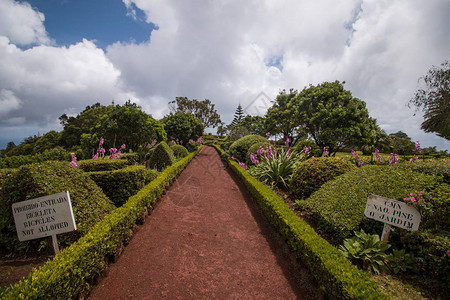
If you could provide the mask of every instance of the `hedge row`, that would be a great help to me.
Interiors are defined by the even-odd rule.
[[[70,161],[71,157],[69,153],[65,150],[61,148],[54,148],[56,149],[47,150],[40,154],[32,155],[21,155],[8,157],[0,158],[0,169],[11,168],[17,168],[23,165],[26,165],[34,163],[38,163],[51,160],[60,161]]]
[[[124,204],[128,198],[135,194],[147,184],[153,180],[157,175],[157,171],[147,169],[143,166],[129,166],[120,170],[109,171],[89,172],[88,175],[103,191],[114,204],[117,208],[118,207]]]
[[[268,188],[254,178],[234,161],[227,159],[227,162],[231,169],[236,173],[246,186],[250,192],[256,199],[263,212],[270,222],[280,233],[287,241],[294,251],[300,255],[324,290],[331,299],[387,299],[387,296],[382,293],[374,282],[370,280],[364,272],[359,270],[348,261],[338,250],[323,239],[308,225],[294,214],[287,206],[280,197],[275,194]],[[219,147],[215,146],[219,153],[224,157],[223,152]]]
[[[99,158],[99,159],[92,160],[94,159],[84,160],[78,161],[77,164],[80,169],[86,172],[107,171],[117,170],[121,169],[125,167],[129,164],[128,160],[122,159],[103,159]]]
[[[129,237],[135,224],[143,220],[147,207],[151,207],[152,203],[163,194],[165,190],[177,176],[195,156],[198,151],[191,154],[168,168],[153,181],[128,200],[123,206],[116,209],[95,226],[84,236],[75,243],[57,255],[50,261],[19,283],[14,286],[3,295],[2,299],[68,299],[79,298],[106,268],[109,262],[117,253],[117,249],[122,248],[124,240]]]

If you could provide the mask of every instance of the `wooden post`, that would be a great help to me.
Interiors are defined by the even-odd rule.
[[[381,240],[385,242],[389,241],[388,240],[391,227],[391,225],[386,223],[384,223],[383,231],[382,233]]]
[[[55,255],[59,254],[60,253],[57,239],[56,235],[52,235],[52,242]]]

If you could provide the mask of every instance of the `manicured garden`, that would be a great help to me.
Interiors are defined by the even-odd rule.
[[[325,148],[321,157],[313,157],[310,147],[289,146],[289,141],[277,143],[273,140],[262,140],[260,136],[246,136],[230,144],[220,139],[213,141],[229,149],[226,152],[217,147],[222,154],[244,182],[258,179],[265,187],[254,188],[255,183],[247,184],[259,202],[261,197],[260,189],[272,190],[294,208],[295,213],[303,218],[334,245],[335,250],[380,283],[380,287],[393,297],[405,297],[421,295],[428,297],[444,297],[449,288],[450,260],[449,220],[450,189],[449,182],[450,162],[449,158],[437,159],[418,159],[420,144],[416,146],[417,152],[406,161],[393,153],[385,156],[377,151],[371,156],[358,155],[355,151],[330,157]],[[364,214],[368,194],[374,194],[391,199],[398,200],[419,210],[422,217],[419,230],[413,231],[392,227],[388,242],[381,242],[380,237],[384,223],[367,218]],[[398,295],[399,285],[407,290],[414,286],[412,294]],[[271,220],[273,211],[265,213]],[[290,241],[291,245],[296,250],[295,242]],[[287,230],[279,228],[283,233]]]
[[[58,235],[59,245],[63,251],[19,283],[8,287],[2,287],[0,294],[4,299],[14,299],[18,297],[37,298],[70,298],[82,295],[95,280],[116,257],[132,235],[134,226],[143,220],[156,201],[170,184],[199,151],[200,143],[191,142],[191,153],[185,148],[176,147],[174,152],[164,141],[153,147],[148,162],[136,163],[136,155],[128,154],[122,156],[120,151],[112,151],[115,155],[105,156],[101,139],[95,159],[77,161],[72,153],[72,162],[49,161],[24,165],[16,169],[4,169],[0,171],[0,222],[2,255],[21,258],[25,255],[38,255],[47,256],[51,246],[49,239],[40,239],[23,242],[18,241],[11,209],[11,204],[25,200],[68,190],[71,196],[73,211],[77,224],[77,231]],[[155,169],[148,168],[151,164]]]

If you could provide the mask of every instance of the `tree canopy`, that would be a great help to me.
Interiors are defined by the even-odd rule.
[[[203,134],[204,128],[203,124],[190,113],[180,112],[175,113],[171,113],[165,117],[161,120],[164,125],[165,130],[169,139],[178,140],[179,143],[187,144],[190,139],[196,140]]]
[[[169,104],[174,105],[172,109],[174,113],[179,112],[191,113],[192,115],[202,123],[205,128],[211,127],[214,128],[222,123],[221,122],[220,116],[215,109],[215,105],[208,99],[202,100],[204,101],[199,101],[196,99],[189,100],[187,97],[176,97],[176,100],[169,102]]]
[[[321,149],[328,147],[330,155],[336,152],[341,148],[346,147],[360,147],[366,145],[372,145],[375,143],[376,133],[374,120],[370,117],[364,101],[353,97],[350,91],[345,90],[342,83],[337,81],[333,82],[325,82],[316,86],[311,85],[307,88],[305,88],[296,96],[291,98],[292,105],[299,123]]]
[[[426,75],[420,78],[419,80],[423,80],[425,87],[417,90],[414,97],[410,100],[409,105],[413,105],[416,107],[416,111],[422,109],[424,112],[424,120],[420,127],[426,132],[433,132],[440,136],[450,141],[450,61],[444,61],[440,67],[433,66]]]
[[[296,111],[296,106],[298,91],[291,88],[288,94],[285,90],[280,91],[273,104],[273,106],[269,108],[266,114],[266,129],[272,134],[282,134],[285,141],[288,137],[293,145],[298,140],[305,137],[303,129],[300,126],[301,122]]]

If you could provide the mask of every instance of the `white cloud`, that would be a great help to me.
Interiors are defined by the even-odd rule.
[[[0,92],[0,116],[2,116],[8,113],[21,107],[21,100],[16,97],[12,91],[5,89],[1,89]]]
[[[336,80],[346,81],[345,87],[352,91],[353,95],[367,102],[370,114],[389,132],[403,130],[415,140],[421,140],[425,146],[436,145],[449,150],[449,145],[443,140],[420,130],[421,116],[412,117],[414,112],[405,106],[417,87],[417,80],[433,65],[437,65],[449,57],[450,37],[445,30],[450,27],[450,3],[445,0],[431,0],[425,4],[419,0],[350,0],[337,2],[332,0],[308,1],[208,1],[122,0],[130,16],[136,16],[136,10],[140,9],[145,13],[147,21],[158,25],[159,29],[152,32],[150,41],[142,43],[117,43],[109,46],[105,53],[91,42],[84,40],[67,48],[48,46],[49,39],[42,24],[43,16],[28,5],[4,0],[0,0],[0,4],[11,12],[20,8],[40,22],[31,23],[20,19],[0,21],[0,88],[12,92],[21,102],[22,115],[9,108],[7,118],[25,117],[26,122],[43,122],[46,111],[59,112],[79,112],[79,108],[100,101],[133,99],[158,119],[168,112],[168,102],[178,96],[212,100],[225,122],[230,122],[239,102],[245,107],[263,92],[273,99],[280,89],[301,89],[307,85]],[[22,45],[16,32],[21,25],[31,27],[35,33],[22,41],[40,45],[25,51],[15,47]]]
[[[0,0],[0,34],[9,38],[12,43],[23,46],[33,44],[46,44],[50,42],[50,40],[43,24],[45,18],[43,14],[32,9],[29,3],[25,2],[18,2],[11,0]]]

